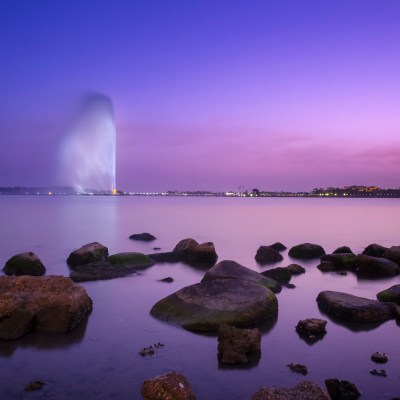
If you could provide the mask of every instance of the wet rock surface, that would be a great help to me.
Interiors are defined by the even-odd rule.
[[[225,260],[220,262],[213,267],[209,269],[203,277],[202,282],[211,280],[216,279],[236,279],[243,280],[259,284],[265,286],[274,292],[277,293],[281,291],[281,287],[278,282],[255,271],[245,267],[234,261],[230,260]]]
[[[170,372],[163,375],[150,379],[144,381],[141,388],[141,393],[143,400],[195,400],[196,398],[189,382],[184,375],[174,372]]]
[[[141,233],[133,234],[129,236],[129,239],[140,241],[151,241],[156,240],[156,237],[153,235],[149,233],[145,232],[146,233]]]
[[[200,244],[193,239],[189,238],[181,241],[177,244],[173,250],[174,253],[178,253],[184,261],[191,265],[202,267],[210,267],[214,265],[218,258],[213,242],[208,242]]]
[[[260,332],[257,328],[251,329],[243,329],[230,326],[226,324],[222,324],[218,330],[218,355],[221,362],[225,364],[244,364],[248,363],[248,353],[259,352],[261,343],[261,336]]]
[[[4,266],[3,271],[6,275],[12,275],[19,276],[23,275],[36,276],[41,276],[45,274],[46,270],[43,264],[39,258],[35,253],[31,252],[24,252],[26,253],[21,253],[14,256],[9,259]]]
[[[400,305],[400,285],[395,285],[391,287],[378,293],[377,296],[378,300],[384,302],[393,302],[399,305]]]
[[[301,320],[297,323],[296,330],[300,336],[308,341],[313,342],[317,341],[323,338],[327,332],[326,329],[327,321],[322,319],[316,318],[311,318],[307,319]]]
[[[75,284],[71,279],[60,276],[49,276],[41,277],[21,276],[19,277],[0,277],[0,339],[12,340],[17,339],[32,331],[45,332],[66,332],[75,328],[92,310],[92,302],[84,288]]]
[[[274,248],[267,246],[260,246],[257,251],[255,258],[258,263],[262,264],[275,263],[283,260],[283,256],[279,253],[279,251],[274,249]]]
[[[321,258],[321,264],[327,263],[331,264],[332,270],[353,270],[355,266],[356,259],[356,255],[351,253],[336,253],[332,254],[324,255]],[[320,266],[317,267],[321,270]]]
[[[280,284],[284,284],[288,283],[291,279],[292,275],[289,270],[285,267],[278,267],[276,268],[271,269],[261,272],[262,275],[275,280],[276,281]]]
[[[155,261],[149,257],[141,253],[135,252],[126,252],[114,254],[108,257],[107,262],[111,265],[122,265],[129,266],[137,270],[147,268],[155,265]]]
[[[384,353],[382,353],[376,352],[372,354],[370,358],[371,358],[371,360],[377,363],[378,363],[382,364],[387,362],[388,360],[388,356]]]
[[[289,271],[292,276],[294,275],[298,275],[302,274],[306,272],[305,268],[301,266],[298,264],[291,264],[286,267],[285,268]]]
[[[187,329],[195,331],[217,331],[222,324],[244,327],[272,318],[276,318],[278,310],[278,302],[273,292],[266,287],[259,284],[248,281],[236,279],[212,279],[186,287],[161,300],[154,305],[149,313],[156,318],[178,324]]]
[[[384,253],[388,250],[388,248],[375,243],[367,246],[362,253],[363,254],[368,256],[377,257],[382,257]]]
[[[383,322],[396,317],[397,313],[397,306],[393,303],[385,303],[360,297],[345,293],[330,291],[324,291],[319,293],[317,300],[320,310],[331,316],[344,320],[357,323]]]
[[[367,256],[361,254],[356,257],[355,267],[358,275],[368,277],[375,277],[396,276],[400,271],[398,264],[385,258]]]
[[[289,251],[289,256],[294,258],[303,259],[309,259],[318,258],[324,255],[325,254],[325,250],[320,245],[309,243],[304,243],[292,247]]]
[[[330,400],[328,393],[315,383],[307,381],[301,381],[298,385],[294,387],[289,389],[280,387],[264,387],[259,390],[254,394],[252,395],[251,400]]]
[[[344,380],[339,381],[338,379],[326,379],[325,382],[329,395],[332,400],[357,400],[361,395],[361,394],[357,387],[352,383],[348,381]]]
[[[400,246],[393,246],[388,249],[382,254],[382,257],[392,261],[399,265],[400,265]]]
[[[90,263],[97,262],[106,261],[108,254],[108,248],[97,242],[93,242],[88,244],[87,244],[76,250],[72,252],[69,256],[67,260],[67,264],[72,268],[82,265]]]

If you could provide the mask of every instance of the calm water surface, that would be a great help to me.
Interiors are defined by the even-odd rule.
[[[304,377],[291,372],[286,365],[290,362],[306,364],[311,372],[306,378],[322,385],[325,379],[335,377],[353,381],[362,392],[362,399],[383,400],[400,395],[400,327],[392,320],[374,328],[343,325],[328,319],[327,334],[322,341],[310,346],[298,337],[295,327],[299,319],[321,316],[315,300],[321,290],[337,290],[375,299],[377,292],[400,282],[398,277],[385,280],[359,280],[353,273],[343,277],[333,273],[323,274],[316,268],[318,261],[300,263],[308,270],[305,274],[291,279],[296,289],[284,289],[278,294],[279,316],[276,322],[263,327],[261,360],[246,368],[222,368],[218,365],[216,336],[195,334],[152,318],[148,312],[155,302],[181,288],[200,281],[205,272],[182,264],[159,264],[135,276],[83,284],[94,302],[94,308],[86,323],[68,335],[48,336],[33,334],[15,342],[0,342],[0,399],[140,399],[140,388],[143,380],[173,370],[184,373],[191,383],[199,400],[227,399],[246,400],[263,385],[294,386]],[[269,268],[260,266],[253,260],[258,246],[280,241],[289,247],[304,242],[320,243],[328,253],[343,245],[349,245],[354,252],[360,252],[369,244],[374,242],[387,246],[400,245],[400,199],[210,198],[164,198],[0,196],[0,260],[3,264],[16,253],[30,251],[37,253],[47,268],[47,274],[69,275],[69,271],[65,261],[70,252],[88,242],[98,241],[109,247],[110,254],[125,251],[152,252],[154,245],[168,252],[183,238],[191,237],[200,242],[213,241],[220,260],[232,259],[259,272]],[[390,358],[385,367],[388,378],[374,377],[368,371],[380,367],[370,361],[370,355],[376,351],[386,352]],[[156,342],[163,342],[166,347],[151,358],[142,358],[137,351]],[[153,243],[142,243],[129,240],[129,234],[148,231],[158,237]],[[38,393],[23,393],[23,387],[33,379],[47,382],[46,389]],[[292,262],[286,251],[282,262],[272,266],[285,266]],[[170,284],[157,281],[168,276],[174,277],[174,282]]]

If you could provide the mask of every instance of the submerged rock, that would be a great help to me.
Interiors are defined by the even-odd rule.
[[[357,388],[353,383],[344,380],[340,381],[337,379],[328,379],[324,381],[329,394],[332,400],[356,400],[362,395]]]
[[[260,246],[257,251],[255,258],[257,262],[261,264],[272,263],[278,262],[283,260],[283,259],[282,255],[278,251],[271,247],[267,246]]]
[[[75,284],[71,279],[60,276],[32,277],[28,275],[18,277],[0,277],[0,339],[10,340],[19,338],[32,331],[47,332],[66,332],[71,330],[87,316],[92,308],[92,301],[84,288]]]
[[[291,363],[287,365],[291,370],[291,371],[302,374],[303,375],[307,375],[308,373],[308,369],[305,365],[299,364],[295,364]]]
[[[224,324],[219,327],[218,334],[218,352],[221,362],[227,364],[244,364],[248,362],[247,354],[253,352],[260,352],[261,336],[260,332],[257,328],[251,329],[240,329]]]
[[[146,232],[147,233],[143,233],[133,234],[129,236],[129,239],[141,241],[152,241],[156,239],[156,237],[151,234]]]
[[[327,332],[326,331],[326,327],[327,321],[322,319],[314,318],[308,318],[310,319],[300,320],[296,326],[296,330],[300,336],[307,340],[307,341],[314,342],[323,338]]]
[[[292,247],[289,251],[289,256],[294,258],[303,259],[307,259],[318,258],[325,254],[325,251],[320,245],[308,243],[304,243]]]
[[[259,390],[254,394],[252,395],[251,400],[331,400],[328,395],[328,393],[315,383],[307,381],[301,381],[298,385],[294,387],[289,389],[280,387],[264,387]]]
[[[26,253],[21,253],[14,256],[9,259],[4,266],[3,271],[6,275],[12,275],[19,276],[24,275],[37,276],[41,276],[45,274],[46,270],[43,264],[39,258],[35,253],[31,252],[24,252]]]
[[[181,241],[177,244],[173,250],[174,253],[178,253],[182,258],[183,260],[192,265],[197,266],[209,267],[215,264],[218,256],[215,250],[214,244],[212,242],[208,242],[200,244],[193,239],[189,238]]]
[[[24,391],[25,391],[29,392],[42,390],[45,385],[45,383],[41,381],[33,381],[29,383],[24,387]]]
[[[163,375],[144,381],[141,388],[141,393],[143,400],[195,400],[196,398],[189,382],[184,375],[174,372],[170,372]]]
[[[273,244],[268,246],[269,247],[274,249],[280,252],[281,251],[283,251],[287,249],[287,247],[281,243],[279,242],[277,242]]]
[[[342,246],[340,247],[335,250],[334,250],[332,254],[337,254],[337,253],[341,254],[346,253],[350,254],[354,254],[351,249],[347,246]]]
[[[364,255],[357,255],[356,260],[355,266],[357,271],[357,274],[362,276],[369,277],[390,276],[394,276],[399,274],[400,270],[399,266],[394,262],[384,258],[375,257]]]
[[[279,267],[271,269],[270,269],[263,272],[261,274],[276,281],[281,284],[285,284],[289,282],[291,279],[292,275],[288,269],[283,267]]]
[[[112,265],[121,265],[130,266],[136,270],[147,268],[155,265],[155,261],[149,257],[141,253],[133,252],[125,252],[123,253],[119,253],[112,255],[108,257],[107,262]]]
[[[391,287],[378,293],[377,296],[378,300],[384,302],[393,302],[399,305],[400,305],[400,285],[395,285]]]
[[[392,246],[383,253],[382,257],[392,261],[400,265],[400,246]]]
[[[240,279],[211,279],[184,288],[170,295],[156,303],[150,311],[151,315],[162,320],[178,324],[189,330],[198,331],[217,331],[221,324],[226,324],[241,327],[246,327],[270,318],[276,318],[278,310],[278,302],[273,292],[263,285]]]
[[[354,266],[356,261],[356,257],[357,256],[352,253],[334,253],[336,254],[331,254],[323,255],[321,258],[321,262],[324,263],[326,262],[331,264],[334,270],[350,270],[354,269]]]
[[[167,277],[159,280],[161,282],[171,283],[175,280],[171,277]]]
[[[382,369],[374,369],[369,371],[371,375],[383,377],[387,377],[387,373],[386,370]]]
[[[149,254],[147,256],[157,262],[163,262],[174,263],[182,261],[183,259],[182,255],[180,253],[172,252],[165,252],[161,253],[157,253]]]
[[[255,271],[245,267],[232,260],[225,260],[220,262],[206,272],[201,282],[217,279],[238,279],[247,281],[263,285],[270,289],[274,292],[277,293],[281,291],[281,286],[273,279],[267,277]]]
[[[377,257],[382,257],[384,253],[388,250],[388,248],[375,243],[367,246],[362,253],[363,254],[368,256]]]
[[[359,297],[345,293],[330,291],[324,291],[319,293],[317,300],[319,308],[324,312],[336,318],[352,322],[361,323],[382,322],[396,317],[397,313],[397,306],[393,303],[385,303]]]
[[[78,266],[90,263],[97,262],[106,261],[108,254],[108,248],[97,242],[93,242],[85,245],[78,249],[72,252],[69,256],[67,260],[67,264],[72,268]]]

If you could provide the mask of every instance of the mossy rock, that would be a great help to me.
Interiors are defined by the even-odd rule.
[[[303,259],[307,259],[318,258],[324,255],[325,255],[325,251],[320,245],[309,243],[304,243],[292,247],[289,251],[289,256],[294,258]]]
[[[399,305],[400,305],[400,285],[395,285],[391,287],[378,293],[377,296],[378,300],[384,302],[393,302]]]
[[[144,254],[135,252],[126,252],[122,253],[118,253],[108,257],[107,262],[113,265],[128,265],[133,267],[136,269],[140,269],[149,267],[155,265],[155,261],[149,257]]]

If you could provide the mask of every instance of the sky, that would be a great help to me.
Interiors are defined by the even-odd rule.
[[[198,190],[228,191],[242,186],[247,189],[299,191],[328,186],[373,185],[398,188],[400,184],[400,0],[225,0],[159,0],[59,0],[0,0],[0,186],[41,186],[70,183],[60,180],[60,157],[75,110],[87,93],[98,93],[112,99],[116,129],[116,183],[118,189],[129,191]]]

